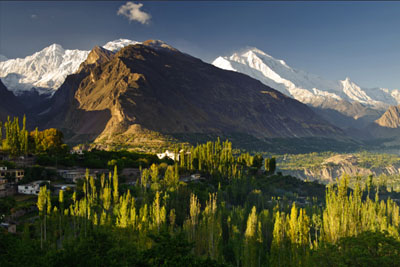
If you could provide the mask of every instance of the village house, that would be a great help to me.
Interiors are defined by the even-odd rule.
[[[184,150],[180,150],[179,153],[175,154],[177,153],[167,150],[163,153],[158,153],[157,156],[159,159],[169,158],[175,161],[175,160],[179,161],[180,159],[180,154],[185,151]],[[185,152],[185,154],[190,154],[190,152]]]
[[[88,145],[79,145],[77,146],[76,146],[70,149],[69,153],[72,155],[75,154],[81,156],[83,156],[85,152],[89,151],[90,150],[90,146]]]
[[[72,182],[75,183],[80,179],[85,179],[86,173],[86,169],[73,169],[69,170],[57,170],[57,173],[68,182]],[[96,178],[99,175],[104,174],[108,174],[110,170],[106,169],[91,169],[89,175],[90,175]]]
[[[84,179],[85,177],[86,172],[82,170],[58,170],[57,173],[63,178],[69,182],[73,182],[75,183],[80,179]]]
[[[38,195],[40,190],[40,186],[45,183],[50,183],[50,181],[46,180],[38,180],[40,181],[35,181],[28,184],[20,185],[18,187],[18,192],[19,194]]]
[[[35,156],[28,154],[29,155],[21,156],[14,158],[10,159],[10,161],[14,162],[17,167],[29,167],[34,165],[35,163]]]
[[[24,170],[20,169],[7,169],[9,168],[2,166],[4,167],[0,167],[0,179],[4,179],[8,177],[9,176],[13,178],[14,178],[14,181],[12,181],[16,183],[19,182],[22,178],[23,180],[24,174]]]
[[[184,182],[195,182],[203,180],[204,180],[206,179],[199,174],[197,173],[195,174],[193,174],[189,176],[181,178],[180,180]]]
[[[7,179],[0,179],[0,197],[4,197],[8,195],[7,192],[8,183]]]
[[[177,155],[175,155],[175,153],[168,150],[167,150],[163,153],[158,153],[157,156],[159,159],[169,158],[173,160],[175,160],[176,157],[178,161],[179,159],[179,154]]]
[[[71,149],[70,152],[71,155],[75,154],[78,155],[84,155],[84,150],[80,149]]]
[[[5,179],[0,179],[0,197],[5,197],[14,195],[16,193],[15,186],[14,186],[8,182],[8,180],[4,178]]]

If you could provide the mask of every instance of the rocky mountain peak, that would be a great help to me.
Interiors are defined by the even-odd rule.
[[[113,58],[114,57],[114,53],[104,48],[99,46],[95,46],[89,53],[86,60],[82,62],[77,72],[81,72],[85,67],[89,66],[98,65],[107,62]]]
[[[392,106],[377,120],[374,122],[380,126],[390,128],[399,128],[400,126],[400,105],[398,106]]]
[[[51,120],[48,125],[68,129],[74,133],[75,139],[91,137],[93,142],[112,143],[116,135],[133,144],[145,142],[142,138],[144,132],[158,133],[158,137],[166,135],[175,135],[216,134],[220,136],[231,133],[240,133],[255,138],[284,137],[343,136],[341,131],[321,119],[304,104],[283,95],[277,91],[243,74],[222,70],[189,55],[181,53],[162,42],[150,40],[143,43],[126,46],[114,55],[102,53],[108,52],[98,48],[92,50],[95,60],[99,54],[104,57],[104,61],[97,61],[95,68],[85,68],[85,71],[69,76],[54,97],[54,106],[52,110],[58,114],[56,118]],[[157,143],[160,139],[146,140]],[[56,117],[50,111],[49,116]]]

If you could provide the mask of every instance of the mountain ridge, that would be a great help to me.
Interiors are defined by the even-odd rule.
[[[98,143],[108,143],[114,135],[125,136],[128,143],[138,143],[143,133],[170,135],[185,133],[199,134],[241,132],[259,138],[276,137],[329,136],[342,136],[343,132],[322,120],[305,105],[243,74],[222,70],[177,50],[160,41],[148,41],[141,44],[130,45],[122,49],[111,57],[101,56],[104,61],[100,61],[95,64],[82,63],[79,72],[68,76],[64,83],[54,95],[51,110],[42,116],[42,121],[47,121],[48,126],[71,129],[71,140],[77,140],[86,136]],[[92,123],[97,120],[96,126]],[[52,120],[48,119],[55,116]]]
[[[357,102],[370,107],[381,110],[385,110],[391,105],[396,105],[400,104],[400,91],[396,89],[392,90],[381,88],[372,88],[368,89],[362,88],[353,82],[348,77],[341,81],[331,81],[314,74],[292,68],[287,65],[285,61],[276,59],[257,48],[250,48],[243,51],[234,53],[230,56],[224,57],[217,57],[212,64],[223,69],[241,72],[259,80],[265,84],[291,96],[296,99],[306,104],[314,105],[314,100],[323,99],[327,101],[333,100],[344,100],[350,102]]]

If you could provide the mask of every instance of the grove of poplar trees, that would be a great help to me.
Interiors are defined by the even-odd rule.
[[[232,151],[232,143],[216,141],[190,148],[189,153],[182,151],[180,158],[173,166],[164,167],[154,164],[148,169],[143,169],[141,177],[134,186],[128,187],[120,184],[116,165],[113,172],[98,178],[90,176],[88,171],[81,191],[74,192],[70,197],[66,198],[66,192],[61,190],[58,198],[51,198],[48,188],[42,186],[37,202],[39,217],[36,228],[29,233],[39,239],[42,251],[49,250],[62,251],[67,244],[87,239],[104,229],[118,240],[123,240],[139,250],[146,251],[155,247],[154,236],[184,236],[188,243],[188,253],[223,265],[238,266],[320,266],[320,261],[336,255],[329,255],[329,251],[336,251],[337,255],[345,255],[347,247],[336,247],[342,244],[360,244],[350,239],[359,237],[368,240],[378,237],[376,246],[384,245],[390,249],[376,250],[376,257],[384,259],[391,266],[400,266],[400,225],[399,206],[392,200],[379,200],[379,189],[374,196],[359,184],[351,191],[348,186],[349,177],[344,175],[337,184],[327,187],[324,205],[311,204],[300,206],[294,202],[287,203],[274,199],[267,204],[248,200],[236,205],[226,190],[238,190],[251,182],[254,178],[250,173],[254,160],[249,154],[235,155]],[[187,184],[179,180],[180,176],[197,172],[207,177],[206,185]],[[208,186],[209,190],[204,190],[202,186]],[[374,236],[381,233],[384,238]],[[261,194],[259,190],[253,189],[257,194]]]
[[[20,121],[18,117],[15,117],[11,120],[9,116],[6,122],[2,123],[0,120],[0,150],[8,152],[12,156],[17,156],[26,155],[30,153],[50,152],[60,150],[63,145],[63,135],[61,131],[53,128],[40,131],[37,128],[33,131],[29,133],[26,127],[26,116],[24,116],[22,122],[22,126],[20,125]]]
[[[3,124],[4,123],[0,122],[0,145],[2,150],[9,150],[10,154],[15,156],[16,155],[28,154],[28,137],[29,135],[26,129],[26,118],[24,115],[23,119],[22,128],[21,130],[18,117],[14,117],[12,121],[9,116],[7,120],[4,124],[4,133],[5,137],[3,140]]]

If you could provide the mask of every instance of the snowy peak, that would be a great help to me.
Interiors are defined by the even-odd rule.
[[[221,57],[216,58],[212,63],[213,65],[222,69],[233,71],[237,71],[237,70],[233,68],[231,62],[227,59],[223,57],[219,56]]]
[[[37,52],[24,58],[11,59],[0,62],[0,77],[6,86],[16,94],[20,94],[24,91],[29,91],[33,88],[36,88],[40,94],[47,93],[52,94],[64,81],[67,75],[71,74],[77,70],[81,62],[85,60],[88,54],[88,51],[75,50],[65,50],[60,44],[53,44]]]
[[[367,104],[371,103],[371,105],[373,101],[366,93],[366,92],[361,89],[358,85],[353,82],[347,77],[344,81],[340,81],[342,85],[343,91],[349,99],[362,103]]]
[[[50,53],[52,53],[61,54],[65,52],[64,48],[59,44],[58,44],[55,43],[51,45],[43,49],[41,52]]]
[[[111,41],[105,44],[103,47],[104,48],[110,51],[115,52],[116,52],[125,47],[129,45],[132,45],[140,43],[141,42],[134,41],[127,39],[116,39],[118,40]]]
[[[77,71],[79,67],[88,57],[90,51],[82,50],[71,50],[65,49],[59,44],[53,44],[25,58],[8,59],[4,56],[0,55],[0,79],[4,82],[5,86],[15,94],[19,95],[26,91],[30,91],[34,88],[41,94],[53,94],[64,81],[67,76]],[[110,52],[104,52],[101,54],[107,54],[115,52],[128,45],[140,43],[126,39],[119,39],[106,43],[102,48],[97,46],[97,50],[103,49]]]
[[[234,53],[228,57],[217,57],[212,64],[222,69],[240,72],[259,80],[265,84],[282,92],[304,103],[314,105],[319,104],[324,101],[339,100],[343,100],[351,102],[358,102],[368,106],[380,109],[384,109],[391,105],[396,105],[400,103],[400,90],[370,89],[362,88],[348,78],[342,81],[331,81],[314,74],[292,68],[283,60],[277,59],[257,48],[250,48],[243,51]]]

